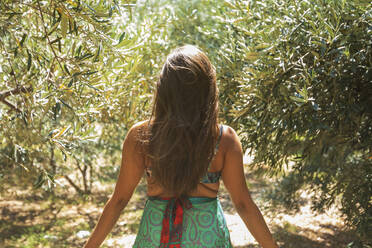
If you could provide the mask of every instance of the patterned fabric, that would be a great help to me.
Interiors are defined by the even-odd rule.
[[[139,229],[133,248],[195,248],[199,247],[208,248],[231,248],[230,238],[220,203],[217,198],[195,197],[190,197],[183,200],[171,198],[161,198],[149,197],[146,203]],[[177,218],[182,210],[182,220]],[[163,229],[165,224],[166,230]]]
[[[200,181],[202,183],[217,183],[219,180],[221,176],[221,172],[219,171],[217,172],[207,172],[204,176]]]
[[[221,176],[221,171],[215,172],[209,172],[209,171],[204,175],[200,181],[202,183],[217,183],[219,180]],[[214,154],[214,156],[217,152],[219,147],[219,145],[223,130],[223,125],[220,125],[220,132],[215,149]],[[211,163],[210,163],[208,167],[208,171],[209,170]]]

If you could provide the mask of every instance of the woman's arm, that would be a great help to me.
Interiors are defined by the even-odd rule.
[[[139,127],[139,123],[130,129],[124,142],[122,152],[122,159],[121,166],[115,189],[113,194],[106,204],[97,224],[93,232],[84,247],[87,248],[98,248],[104,240],[115,224],[120,215],[121,211],[125,208],[129,201],[144,172],[144,164],[143,157],[141,154],[139,144],[137,140],[137,135]]]
[[[244,176],[243,163],[243,154],[240,141],[234,130],[230,127],[228,127],[226,132],[224,132],[225,136],[225,144],[227,148],[225,154],[224,167],[222,173],[222,178],[225,185],[230,194],[232,200],[238,213],[251,233],[260,245],[264,248],[278,248],[270,232],[260,211],[252,199],[248,190]]]

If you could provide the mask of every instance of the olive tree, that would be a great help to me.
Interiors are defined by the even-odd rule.
[[[359,1],[334,1],[320,0],[316,1],[236,1],[232,7],[236,14],[236,20],[233,24],[237,41],[236,46],[241,64],[241,72],[233,76],[239,83],[236,96],[232,96],[233,107],[230,112],[243,140],[245,146],[254,152],[256,166],[269,166],[271,173],[283,173],[284,178],[272,196],[283,199],[291,207],[299,200],[295,193],[300,189],[307,189],[314,193],[312,198],[313,206],[319,210],[325,209],[340,199],[342,212],[347,216],[349,223],[355,226],[364,239],[368,239],[367,234],[371,219],[372,169],[372,50],[372,28],[370,3]]]
[[[140,69],[142,56],[147,55],[142,50],[143,43],[141,35],[131,29],[132,12],[133,4],[129,1],[55,1],[36,1],[1,1],[0,6],[0,156],[0,179],[4,182],[15,180],[19,182],[33,182],[36,187],[43,185],[53,187],[55,179],[65,178],[79,193],[90,192],[89,181],[96,171],[92,166],[94,161],[103,152],[109,153],[119,150],[126,131],[136,119],[146,114],[146,104],[150,97],[145,94],[153,86],[149,83],[152,79],[147,70]],[[77,171],[80,176],[71,177]]]

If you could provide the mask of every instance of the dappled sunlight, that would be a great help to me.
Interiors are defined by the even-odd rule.
[[[254,238],[253,237],[247,230],[244,223],[238,214],[226,214],[225,212],[225,216],[228,228],[230,232],[231,242],[232,240],[232,245],[235,247],[239,247],[250,244],[257,244]]]
[[[369,0],[347,1],[316,0],[310,1],[245,0],[185,1],[181,0],[61,1],[0,1],[0,247],[30,248],[81,247],[89,237],[114,189],[119,172],[124,138],[134,123],[149,118],[160,71],[170,50],[189,43],[204,51],[215,68],[218,90],[219,122],[233,127],[246,151],[243,158],[246,182],[251,194],[279,244],[284,248],[356,248],[371,245],[370,222],[372,160],[371,147],[372,128],[371,95],[371,9]],[[130,201],[102,247],[129,247],[133,244],[147,198],[145,181],[143,177]],[[225,215],[232,242],[236,248],[255,248],[259,247],[236,212],[225,186],[221,183],[218,195]],[[311,201],[315,203],[317,210],[312,209]]]
[[[27,233],[31,232],[40,233],[45,244],[63,241],[71,247],[77,247],[82,245],[93,229],[103,209],[104,205],[111,194],[115,184],[111,182],[97,182],[95,190],[85,199],[75,193],[66,195],[62,193],[60,197],[56,196],[54,201],[41,197],[37,197],[32,202],[28,202],[31,196],[27,196],[27,191],[18,191],[17,196],[10,191],[2,196],[0,200],[1,213],[0,240],[3,244],[18,247],[19,242],[25,242],[30,238]],[[262,201],[265,189],[273,185],[268,180],[251,172],[246,174],[246,178],[257,204],[261,209],[269,226],[279,243],[289,248],[343,247],[356,237],[349,231],[345,230],[344,224],[336,208],[331,208],[323,213],[318,213],[311,210],[309,203],[302,205],[299,212],[294,214],[290,211],[266,207]],[[104,247],[131,247],[135,239],[146,198],[146,181],[142,179],[131,200],[119,219],[112,232],[105,242]],[[222,183],[219,196],[234,247],[249,248],[255,248],[259,246],[246,228],[243,222],[236,212],[225,188]],[[302,194],[303,198],[309,197]],[[13,239],[8,239],[9,235]]]

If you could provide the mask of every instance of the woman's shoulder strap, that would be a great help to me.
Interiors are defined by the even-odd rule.
[[[215,156],[219,148],[220,141],[222,136],[223,130],[223,126],[222,124],[218,125],[220,126],[220,130],[219,134],[215,148],[214,152],[213,157],[208,166],[208,170],[209,170],[213,159]]]
[[[224,125],[220,124],[220,131],[218,139],[216,145],[215,149],[215,153],[217,153],[219,146],[223,131],[223,126]]]

